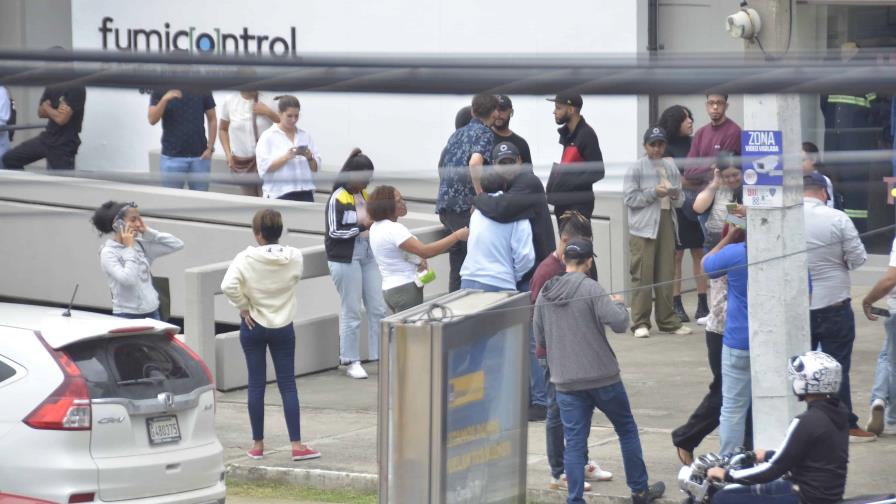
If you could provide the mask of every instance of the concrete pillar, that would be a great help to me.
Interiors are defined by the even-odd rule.
[[[754,444],[757,448],[776,448],[782,442],[788,425],[793,417],[804,410],[792,393],[787,373],[787,358],[808,351],[809,345],[808,266],[804,251],[806,246],[802,202],[802,176],[799,159],[802,137],[802,110],[800,96],[792,94],[748,95],[744,98],[744,130],[782,130],[784,161],[783,208],[752,208],[748,209],[747,228],[748,258],[750,265],[748,290],[753,410]],[[758,11],[762,19],[762,41],[766,51],[783,51],[786,46],[790,4],[788,0],[754,1],[749,4]],[[756,43],[747,45],[748,52],[759,51]]]
[[[222,264],[225,270],[228,263],[217,263],[215,264],[187,269],[184,274],[185,286],[184,327],[185,343],[201,357],[213,374],[216,374],[216,325],[214,295],[220,291],[220,285],[223,275]],[[217,274],[208,274],[209,271],[217,271]]]

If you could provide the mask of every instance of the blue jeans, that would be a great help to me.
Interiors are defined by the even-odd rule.
[[[715,504],[799,504],[800,500],[799,495],[794,489],[792,483],[779,479],[769,483],[749,486],[730,485],[714,495],[711,502]]]
[[[160,312],[157,308],[155,311],[149,313],[143,314],[121,313],[114,313],[113,315],[117,317],[128,319],[141,319],[148,318],[158,320],[160,320]]]
[[[367,330],[369,359],[374,360],[378,359],[378,349],[381,330],[381,321],[386,315],[387,307],[383,296],[381,275],[369,244],[369,238],[356,236],[352,260],[350,263],[327,261],[330,273],[341,299],[339,323],[340,329],[340,358],[343,364],[360,360],[359,339],[362,303],[367,312],[368,326]]]
[[[896,425],[896,314],[886,319],[884,324],[886,335],[882,350],[879,355],[875,375],[874,383],[871,394],[871,400],[880,399],[887,403],[886,423],[890,425]]]
[[[461,278],[460,289],[472,289],[481,290],[485,292],[499,292],[506,291],[507,289],[484,283],[474,280]]]
[[[209,187],[208,177],[211,169],[211,160],[198,157],[172,157],[161,154],[160,165],[162,186],[172,188],[183,188],[185,181],[191,190],[204,191],[208,191]]]
[[[751,405],[751,378],[750,355],[749,350],[742,350],[723,346],[722,351],[722,404],[720,416],[720,453],[732,453],[737,448],[743,445],[748,411]]]
[[[275,371],[278,388],[280,392],[290,441],[300,441],[300,410],[295,379],[294,363],[295,355],[295,332],[292,324],[276,329],[265,328],[256,322],[254,328],[249,329],[244,320],[240,327],[240,342],[245,355],[248,373],[248,407],[253,439],[259,441],[264,439],[264,401],[266,382],[266,349],[269,348]]]
[[[547,405],[547,412],[545,425],[546,437],[546,452],[551,473],[553,478],[559,478],[564,472],[564,461],[565,447],[563,425],[561,419],[559,407],[556,398],[556,390],[554,386],[550,381],[550,369],[544,360],[544,373],[545,393]],[[587,445],[586,446],[585,460],[589,460]]]
[[[622,381],[600,388],[571,392],[557,391],[556,399],[559,406],[565,437],[564,465],[569,489],[567,504],[583,504],[584,468],[587,461],[587,444],[591,426],[594,407],[600,409],[612,423],[619,439],[627,483],[632,492],[640,492],[648,489],[648,474],[643,458],[637,425],[632,415],[628,398]]]
[[[820,349],[831,356],[840,363],[842,370],[842,380],[838,397],[850,412],[849,425],[850,429],[858,427],[858,418],[853,412],[851,400],[850,373],[853,345],[855,338],[855,323],[854,314],[848,298],[842,305],[810,310],[811,349]]]

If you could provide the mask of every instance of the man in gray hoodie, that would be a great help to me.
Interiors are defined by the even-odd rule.
[[[575,238],[568,242],[564,251],[565,273],[546,282],[535,304],[534,327],[537,342],[547,349],[548,365],[552,372],[550,381],[555,385],[566,444],[564,462],[569,491],[568,504],[583,504],[584,468],[587,459],[586,451],[594,407],[599,408],[612,423],[619,437],[627,483],[631,489],[633,504],[646,504],[662,496],[666,487],[661,481],[650,486],[637,428],[620,375],[619,364],[603,330],[606,323],[615,333],[625,333],[629,323],[629,316],[621,296],[607,294],[599,284],[587,276],[594,257],[591,241]]]

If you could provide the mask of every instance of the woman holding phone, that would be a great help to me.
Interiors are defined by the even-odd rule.
[[[113,315],[130,319],[145,318],[160,319],[159,304],[159,296],[152,284],[151,265],[156,258],[175,252],[183,248],[184,244],[180,239],[168,233],[160,232],[147,226],[140,215],[136,203],[107,201],[96,210],[92,218],[92,223],[101,235],[112,234],[100,250],[101,267],[106,275],[112,296]]]
[[[319,154],[312,138],[306,131],[297,127],[300,111],[300,102],[294,95],[285,95],[274,98],[278,101],[278,114],[280,121],[269,128],[261,134],[256,147],[256,158],[258,171],[263,183],[263,197],[296,201],[313,202],[314,190],[313,173],[317,172],[321,161]]]
[[[648,128],[644,135],[645,156],[627,170],[624,180],[623,200],[628,209],[630,260],[630,271],[634,292],[632,296],[631,309],[632,328],[635,338],[645,338],[650,335],[652,306],[655,302],[654,318],[660,332],[683,335],[692,333],[691,329],[683,324],[674,310],[672,283],[674,275],[674,263],[675,249],[678,242],[678,224],[675,209],[680,208],[684,202],[680,173],[674,162],[664,157],[667,144],[666,132],[659,126]]]

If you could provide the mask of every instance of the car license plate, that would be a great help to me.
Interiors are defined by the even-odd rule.
[[[171,443],[177,442],[181,440],[181,436],[176,416],[170,415],[151,418],[147,419],[147,426],[150,444],[155,445]]]

